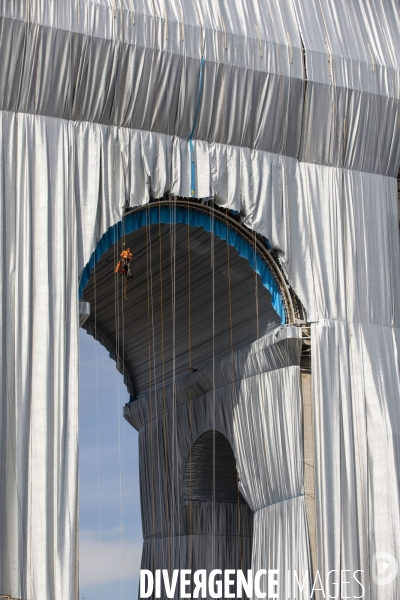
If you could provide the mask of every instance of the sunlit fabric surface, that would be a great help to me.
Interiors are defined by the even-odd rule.
[[[318,569],[364,569],[365,598],[397,600],[399,584],[375,585],[371,571],[376,551],[390,552],[400,562],[399,507],[399,253],[396,179],[400,157],[399,106],[400,15],[397,1],[325,0],[245,1],[141,3],[137,0],[26,1],[1,3],[0,135],[1,327],[0,488],[0,592],[23,598],[77,599],[77,280],[102,234],[122,217],[125,205],[136,206],[167,193],[190,196],[191,156],[188,141],[196,114],[201,56],[205,58],[203,91],[193,137],[197,197],[215,198],[218,203],[239,211],[245,224],[266,236],[279,255],[290,282],[305,306],[312,330]]]

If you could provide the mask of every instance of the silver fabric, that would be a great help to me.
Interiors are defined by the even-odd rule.
[[[287,570],[295,570],[299,573],[311,572],[308,533],[304,502],[301,399],[299,362],[301,346],[300,329],[284,328],[225,358],[175,383],[131,402],[124,409],[125,418],[139,430],[142,517],[144,542],[142,568],[153,570],[167,564],[174,568],[211,569],[238,568],[240,551],[238,537],[242,544],[242,567],[244,571],[271,568],[279,569],[279,593],[288,597]],[[217,430],[227,438],[235,455],[240,491],[249,506],[241,505],[241,515],[238,519],[238,502],[208,501],[199,506],[197,501],[185,498],[184,474],[191,457],[190,449],[203,433]],[[194,517],[190,528],[188,516],[190,504]],[[191,546],[194,554],[191,561],[187,558]],[[196,467],[192,464],[189,471],[194,474]],[[299,598],[307,598],[305,591]]]
[[[1,447],[0,478],[2,494],[0,506],[0,591],[21,598],[77,598],[77,555],[78,509],[77,503],[78,409],[78,327],[76,231],[74,198],[69,187],[69,148],[66,124],[63,128],[51,127],[51,123],[28,116],[0,113],[0,203],[1,207],[0,232],[1,245],[0,278],[2,282],[0,332],[2,342],[0,376],[2,401],[0,405],[0,439]]]
[[[267,236],[312,322],[313,382],[316,452],[316,493],[319,569],[365,566],[366,598],[396,600],[396,585],[376,586],[372,576],[374,552],[387,551],[399,557],[399,370],[399,251],[396,177],[400,158],[399,113],[399,7],[397,1],[291,0],[267,2],[140,2],[136,0],[1,2],[0,70],[1,284],[1,447],[0,486],[6,500],[0,503],[0,591],[17,597],[77,599],[77,333],[78,325],[77,280],[102,234],[122,217],[125,204],[141,205],[166,193],[190,195],[190,160],[188,139],[193,126],[198,96],[201,55],[205,58],[204,85],[194,137],[197,197],[214,197],[221,204],[239,211],[245,224]]]
[[[400,503],[399,468],[399,441],[400,419],[398,383],[398,330],[376,324],[321,320],[312,327],[314,404],[316,428],[315,439],[319,452],[315,453],[316,467],[317,522],[330,527],[327,534],[317,527],[318,547],[325,549],[319,556],[320,568],[324,573],[332,569],[341,569],[340,564],[346,564],[352,570],[360,569],[370,575],[374,566],[370,561],[376,552],[384,551],[398,558],[400,549],[399,507]],[[363,582],[366,598],[396,599],[399,588],[396,580],[383,586],[378,586],[367,576]],[[355,584],[353,590],[350,585],[348,590],[354,597],[360,594],[360,587]]]
[[[398,7],[394,1],[363,3],[305,1],[227,3],[149,2],[134,0],[109,0],[102,2],[54,0],[50,3],[27,1],[3,3],[0,12],[3,33],[0,43],[0,51],[7,65],[0,75],[1,109],[104,124],[158,134],[151,144],[159,146],[160,158],[168,178],[172,145],[188,139],[194,123],[199,89],[200,57],[205,59],[204,82],[195,133],[199,157],[207,149],[214,162],[219,152],[214,144],[240,149],[259,150],[298,158],[303,161],[396,176],[400,155],[398,138],[400,85],[399,72]],[[224,184],[218,176],[212,187],[219,186],[219,196],[224,197]],[[150,158],[144,154],[144,160],[151,169]],[[189,154],[186,142],[181,150]],[[305,66],[302,59],[304,43]]]
[[[100,179],[100,154],[94,151],[102,146],[102,153],[107,153],[107,139],[95,142],[85,126],[79,133],[71,122],[28,115],[0,112],[0,201],[1,205],[0,236],[2,247],[0,263],[2,290],[0,298],[0,326],[2,345],[0,373],[2,401],[0,405],[0,436],[1,448],[0,477],[3,499],[0,503],[0,592],[19,598],[78,598],[78,339],[79,317],[78,288],[79,261],[85,261],[95,243],[96,235],[121,218],[123,208],[113,198],[117,182],[102,178],[104,195],[100,199],[99,182],[87,176],[97,166]]]

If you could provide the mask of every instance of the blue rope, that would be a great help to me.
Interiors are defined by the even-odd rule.
[[[197,101],[196,110],[193,125],[189,139],[189,143],[191,159],[191,178],[190,195],[195,197],[196,191],[196,184],[195,163],[194,154],[193,137],[197,122],[201,101],[202,95],[203,79],[203,75],[205,60],[202,56],[200,66],[199,87]]]

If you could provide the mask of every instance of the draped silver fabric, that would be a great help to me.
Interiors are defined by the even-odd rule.
[[[360,569],[369,574],[375,566],[371,562],[376,552],[386,552],[397,558],[400,550],[399,506],[400,502],[399,479],[399,432],[400,418],[398,388],[398,330],[376,324],[321,321],[313,325],[313,339],[314,401],[316,428],[316,443],[320,450],[315,454],[316,466],[317,521],[329,525],[329,535],[317,529],[318,547],[325,550],[320,556],[320,570],[341,569],[340,564],[346,564],[350,570]],[[365,597],[395,599],[399,591],[398,579],[379,588],[371,579],[365,578]],[[349,586],[347,590],[355,596],[360,594],[360,589],[353,581],[354,587]]]
[[[78,134],[73,123],[30,115],[0,112],[1,259],[0,263],[2,290],[0,298],[1,364],[0,442],[1,446],[0,479],[3,496],[0,506],[0,592],[20,598],[78,598],[78,520],[77,491],[78,463],[78,285],[79,263],[89,254],[99,231],[121,218],[122,208],[110,187],[119,183],[114,181],[99,195],[99,178],[96,183],[86,175],[99,158],[86,127]],[[106,153],[107,143],[103,139],[102,148]]]
[[[77,511],[78,351],[77,270],[75,214],[74,198],[69,186],[70,146],[67,133],[68,127],[56,128],[43,120],[9,113],[0,113],[0,203],[1,207],[0,232],[1,243],[0,268],[2,286],[0,332],[2,342],[0,376],[2,400],[0,407],[0,441],[1,447],[0,478],[2,494],[0,505],[0,590],[20,598],[75,598],[77,593],[76,563],[77,559]]]
[[[295,570],[299,573],[311,572],[307,524],[304,503],[300,369],[301,334],[298,328],[283,328],[245,348],[168,386],[131,402],[124,409],[125,418],[139,430],[142,514],[144,541],[142,568],[153,570],[169,564],[171,568],[213,569],[240,568],[245,571],[272,568],[279,569],[279,593],[288,598],[287,570]],[[221,432],[230,443],[236,459],[240,491],[249,506],[241,504],[238,518],[238,500],[231,503],[217,499],[199,503],[195,495],[185,500],[184,473],[191,458],[190,449],[203,434],[211,431]],[[195,516],[190,527],[188,514]],[[190,464],[190,471],[194,473],[197,466]],[[307,598],[306,591],[299,598]]]
[[[167,192],[190,196],[190,151],[188,141],[195,120],[202,55],[205,59],[203,90],[193,139],[197,197],[214,197],[218,203],[239,211],[245,224],[266,236],[277,252],[290,282],[306,308],[312,326],[313,388],[315,423],[316,496],[319,570],[364,568],[367,599],[392,600],[399,597],[398,584],[375,585],[372,574],[374,552],[389,552],[399,560],[399,256],[396,176],[400,159],[399,110],[400,13],[396,0],[273,0],[269,2],[213,0],[201,3],[176,0],[148,3],[137,0],[25,0],[0,4],[0,117],[1,345],[0,484],[0,592],[27,598],[77,599],[77,280],[103,232],[122,217],[125,204],[140,205]],[[274,514],[259,515],[266,523]]]

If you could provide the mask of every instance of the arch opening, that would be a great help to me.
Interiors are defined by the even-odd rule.
[[[185,501],[221,502],[246,503],[238,487],[238,479],[235,456],[229,442],[225,436],[218,431],[211,430],[201,435],[192,447],[191,452],[186,464],[182,487],[182,496]]]
[[[130,395],[134,398],[194,371],[240,347],[247,345],[279,326],[286,317],[287,309],[276,278],[255,245],[240,236],[231,224],[220,218],[212,219],[210,211],[206,214],[183,206],[159,204],[134,212],[104,235],[82,276],[81,291],[83,299],[91,305],[91,314],[84,325],[85,329],[105,346],[117,363],[117,368],[123,373]],[[123,297],[123,280],[113,272],[122,248],[132,248],[132,278],[128,283],[127,300]]]
[[[116,244],[127,235],[143,227],[148,227],[154,224],[164,224],[173,225],[184,224],[192,227],[201,228],[219,238],[235,248],[241,257],[246,259],[254,271],[260,276],[262,285],[271,293],[272,305],[279,316],[282,324],[293,321],[295,317],[295,312],[299,307],[293,305],[293,295],[286,282],[271,253],[268,240],[261,244],[257,236],[229,215],[229,210],[222,214],[212,206],[192,202],[164,201],[159,201],[141,208],[128,211],[123,220],[111,227],[104,233],[90,259],[82,272],[79,287],[79,297],[81,298],[95,266],[103,255],[112,246]]]
[[[230,547],[232,551],[226,554],[230,557],[217,557],[221,562],[219,568],[241,569],[245,572],[251,568],[252,540],[253,536],[253,514],[239,490],[239,481],[236,466],[236,461],[232,448],[227,438],[220,431],[209,430],[200,436],[191,448],[186,464],[182,481],[182,503],[184,514],[184,523],[186,531],[196,535],[216,535],[222,538],[220,542]]]

